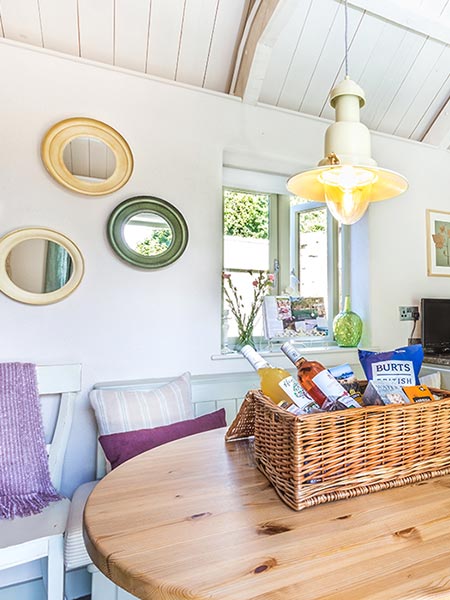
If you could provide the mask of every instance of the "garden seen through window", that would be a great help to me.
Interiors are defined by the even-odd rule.
[[[328,316],[334,312],[336,291],[337,265],[335,254],[337,231],[327,213],[325,205],[285,195],[267,194],[243,190],[224,188],[224,258],[223,262],[224,284],[222,331],[222,345],[225,352],[232,351],[239,332],[239,319],[248,320],[258,291],[262,281],[273,275],[273,281],[264,287],[264,295],[270,295],[270,299],[264,301],[264,311],[260,308],[253,324],[253,335],[259,348],[263,349],[268,337],[272,340],[292,338],[307,342],[329,340],[330,324]],[[236,315],[237,304],[240,312]]]

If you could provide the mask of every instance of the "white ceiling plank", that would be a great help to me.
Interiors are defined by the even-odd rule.
[[[39,9],[37,0],[1,0],[0,8],[2,21],[4,32],[4,36],[9,39],[42,47],[43,45]]]
[[[280,36],[285,34],[285,30],[298,6],[298,0],[261,0],[254,5],[254,10],[249,18],[250,27],[246,28],[239,50],[239,56],[233,77],[232,90],[235,95],[241,96],[245,103],[256,104],[260,98],[262,87],[270,61],[273,49]]]
[[[219,0],[186,0],[186,6],[182,28],[178,61],[175,79],[180,82],[201,86],[203,85],[211,43],[217,12]]]
[[[380,85],[388,74],[391,66],[392,60],[399,50],[408,32],[391,23],[387,22],[379,39],[366,65],[366,67],[357,81],[364,91],[366,96],[366,104],[361,113],[361,119],[365,125],[369,123],[378,104],[383,98],[384,88],[380,90]]]
[[[349,0],[349,4],[369,12],[399,25],[430,37],[436,40],[446,43],[450,43],[450,22],[446,21],[440,16],[433,17],[429,15],[426,4],[422,9],[416,10],[408,4],[403,3],[393,0],[382,2],[378,0]]]
[[[446,19],[444,20],[450,21],[450,0],[447,0],[447,1],[444,7],[443,8],[441,15],[441,18]]]
[[[450,97],[422,139],[423,142],[443,148],[448,148],[450,145]]]
[[[383,132],[393,134],[410,106],[414,104],[414,100],[423,82],[443,51],[443,44],[428,38],[415,60],[413,70],[412,68],[402,82],[386,113],[379,122],[378,129]]]
[[[308,15],[307,20],[290,66],[288,74],[278,101],[278,106],[289,109],[297,110],[313,74],[315,67],[325,45],[339,8],[338,4],[333,5],[329,0],[314,0]]]
[[[247,0],[220,0],[217,13],[213,35],[203,84],[205,88],[222,92],[227,92],[229,88],[233,65],[233,59],[237,50],[238,38],[241,28],[245,10],[247,6]]]
[[[65,3],[60,0],[38,0],[42,26],[42,34],[44,47],[50,49],[76,56],[79,56],[78,17],[77,4],[77,0],[65,0]]]
[[[304,94],[299,107],[300,112],[311,114],[318,114],[318,108],[320,109],[328,97],[334,81],[337,72],[342,68],[345,61],[344,20],[344,7],[342,6],[339,11],[337,17],[331,30],[310,81]],[[348,34],[349,44],[351,43],[361,23],[364,13],[358,10],[349,10],[348,15]]]
[[[297,8],[285,29],[274,46],[264,80],[262,86],[260,98],[261,102],[271,105],[277,105],[282,88],[288,74],[290,63],[300,39],[302,30],[305,25],[306,19],[312,4],[313,0],[310,0],[299,3]]]
[[[415,126],[409,137],[415,140],[421,141],[430,129],[432,124],[436,122],[441,113],[442,117],[436,125],[436,133],[439,126],[442,127],[445,119],[445,108],[448,104],[448,101],[450,97],[450,71],[449,69],[447,77],[443,79],[442,84],[434,96],[429,104],[425,109],[421,117]],[[443,57],[443,60],[450,60],[450,47],[446,49],[447,57]]]
[[[141,0],[138,2],[131,2],[128,0],[115,0],[115,65],[145,73],[147,60],[147,56],[151,0]]]
[[[402,83],[413,67],[415,61],[426,41],[425,36],[406,30],[403,38],[396,52],[392,54],[391,60],[382,79],[379,79],[376,91],[372,90],[365,114],[365,124],[371,129],[377,129],[381,121],[388,110]]]
[[[114,0],[78,0],[79,10],[80,36],[80,55],[85,58],[109,64],[114,64]]]
[[[423,11],[427,12],[428,16],[433,17],[437,17],[442,16],[443,11],[444,11],[447,4],[448,4],[448,0],[421,0],[419,4],[419,8]]]
[[[384,30],[389,25],[385,22],[367,13],[364,13],[361,23],[349,45],[349,75],[354,81],[358,82],[367,68],[367,66],[374,54],[380,38]],[[319,116],[329,119],[334,119],[335,115],[334,109],[330,106],[328,96],[320,109]],[[335,77],[333,82],[331,88],[344,79],[345,73],[344,65],[342,65]],[[352,9],[348,9],[350,14]]]
[[[150,19],[149,37],[147,63],[147,73],[171,80],[175,78],[182,26],[185,4],[185,0],[171,0],[170,3],[165,0],[152,0]]]
[[[418,60],[414,70],[414,77],[416,78],[415,91],[415,95],[409,97],[409,101],[403,102],[403,115],[392,133],[401,137],[410,137],[435,97],[441,88],[449,73],[449,60],[448,47],[438,42],[434,42],[439,46],[435,50],[436,58],[433,62],[429,61],[425,70],[422,75],[418,68]],[[430,115],[429,120],[431,123],[435,115]],[[428,40],[427,45],[431,42],[435,40]],[[417,86],[419,81],[420,87]]]

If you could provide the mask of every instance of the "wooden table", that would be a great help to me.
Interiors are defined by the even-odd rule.
[[[179,440],[136,457],[106,476],[97,486],[88,501],[85,512],[85,537],[90,555],[99,569],[117,584],[142,599],[155,600],[248,600],[398,600],[450,599],[450,475],[417,484],[323,505],[296,512],[284,505],[266,479],[254,466],[250,441],[224,443],[225,430],[221,429]]]

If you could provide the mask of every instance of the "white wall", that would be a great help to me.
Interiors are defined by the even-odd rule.
[[[82,362],[84,393],[77,408],[64,475],[64,490],[70,494],[79,482],[92,478],[95,442],[94,425],[86,393],[96,381],[176,375],[188,369],[195,374],[249,369],[244,360],[212,361],[210,356],[219,352],[221,321],[222,204],[221,197],[223,152],[229,165],[266,169],[288,174],[319,161],[326,123],[285,111],[247,106],[234,99],[60,58],[53,55],[0,43],[1,92],[0,96],[1,120],[0,234],[25,226],[46,226],[62,232],[77,242],[86,259],[86,277],[73,295],[56,305],[37,307],[19,304],[0,294],[1,360],[33,361],[40,363]],[[445,208],[446,194],[450,186],[450,154],[412,143],[374,135],[374,155],[384,166],[403,172],[411,181],[410,191],[402,198],[370,207],[370,218],[355,228],[353,239],[363,244],[354,261],[354,309],[372,321],[372,342],[378,345],[400,345],[409,333],[398,321],[397,304],[408,304],[423,295],[450,295],[448,281],[426,278],[424,207]],[[101,198],[75,194],[58,185],[46,172],[39,158],[40,141],[48,128],[61,119],[79,115],[97,118],[113,126],[128,140],[134,155],[136,169],[124,189]],[[123,263],[109,247],[104,229],[109,214],[120,201],[139,194],[155,195],[170,201],[182,212],[189,226],[189,242],[186,252],[173,266],[150,273]],[[370,260],[370,289],[364,281]]]

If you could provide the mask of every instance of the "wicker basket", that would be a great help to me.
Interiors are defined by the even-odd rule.
[[[254,436],[255,459],[259,469],[264,473],[286,504],[297,510],[327,502],[356,496],[416,482],[450,473],[450,392],[432,389],[441,399],[428,402],[405,405],[375,406],[301,416],[296,416],[275,405],[259,391],[249,391],[238,414],[226,434],[227,441]]]

